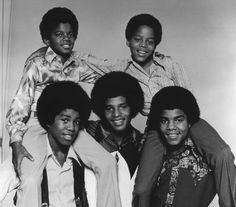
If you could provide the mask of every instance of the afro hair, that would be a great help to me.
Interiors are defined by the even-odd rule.
[[[76,83],[69,81],[59,81],[46,86],[38,100],[37,105],[37,115],[39,122],[44,129],[48,131],[48,126],[54,123],[55,117],[65,109],[72,109],[78,112],[80,116],[81,124],[83,127],[87,123],[91,110],[91,102],[86,92]]]
[[[145,25],[150,27],[153,29],[155,38],[155,45],[157,45],[161,42],[162,34],[162,27],[158,19],[157,19],[153,16],[149,14],[138,14],[140,15],[133,16],[129,21],[126,27],[125,34],[126,40],[129,42],[137,30],[141,25]]]
[[[126,98],[127,102],[131,109],[131,117],[134,118],[137,114],[137,113],[142,111],[144,104],[144,97],[142,89],[137,80],[137,79],[126,73],[116,71],[118,72],[111,72],[103,76],[97,80],[93,88],[91,93],[92,107],[93,111],[102,119],[104,115],[105,103],[108,98],[114,98],[112,97],[122,96]]]
[[[60,23],[68,23],[71,25],[75,39],[77,38],[78,30],[79,24],[78,26],[78,21],[76,17],[72,12],[72,11],[66,8],[62,7],[57,7],[53,8],[43,15],[39,28],[42,40],[49,40],[50,38],[51,33],[55,27],[56,28]]]
[[[177,86],[168,86],[170,87],[165,87],[160,90],[160,91],[156,93],[152,100],[150,113],[149,114],[149,129],[158,129],[159,123],[163,110],[181,109],[187,116],[188,121],[191,125],[195,123],[199,120],[200,116],[200,110],[196,100],[193,94],[188,90],[184,88]]]

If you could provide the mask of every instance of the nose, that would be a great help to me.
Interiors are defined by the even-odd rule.
[[[147,45],[146,41],[142,40],[140,43],[140,47],[147,47]]]
[[[69,34],[65,34],[67,33],[63,34],[63,40],[69,40],[70,38]]]
[[[73,122],[68,122],[67,127],[68,130],[73,131],[74,131],[75,127]]]
[[[175,124],[174,121],[169,121],[168,124],[167,128],[170,129],[174,129],[175,128]]]
[[[113,116],[116,117],[120,115],[120,110],[117,108],[115,108],[113,112]]]

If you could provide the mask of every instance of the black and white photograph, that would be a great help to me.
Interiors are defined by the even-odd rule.
[[[1,18],[0,49],[0,207],[152,207],[236,207],[236,133],[236,0],[230,0],[77,0],[0,0]]]

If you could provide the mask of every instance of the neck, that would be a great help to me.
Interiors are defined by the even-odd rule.
[[[64,64],[68,59],[70,55],[68,54],[69,55],[65,55],[61,56],[63,55],[58,55],[60,58],[62,63]]]
[[[129,125],[125,130],[121,131],[115,131],[104,123],[103,124],[103,128],[111,134],[114,142],[118,145],[120,145],[122,143],[123,139],[125,136],[126,135],[128,134],[130,127]]]
[[[186,139],[182,141],[177,145],[171,145],[167,144],[167,153],[171,155],[175,155],[183,151],[185,147],[184,143]]]
[[[141,68],[142,66],[142,68],[146,73],[150,74],[150,68],[153,62],[153,57],[151,56],[144,62],[139,62],[135,61]]]
[[[122,142],[124,137],[124,133],[112,133],[114,140],[115,141],[117,145],[121,145]]]
[[[64,146],[59,143],[50,135],[48,137],[50,146],[51,146],[52,151],[57,160],[60,164],[62,167],[63,165],[66,160],[68,154],[69,148],[71,146]]]

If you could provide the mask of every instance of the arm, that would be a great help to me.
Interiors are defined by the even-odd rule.
[[[192,126],[190,130],[191,136],[197,147],[200,153],[206,158],[208,163],[210,164],[214,171],[216,187],[219,198],[219,203],[221,207],[225,207],[236,206],[236,168],[234,164],[234,156],[231,151],[229,147],[219,135],[214,128],[209,125],[206,121],[202,120],[196,123]],[[186,88],[190,90],[190,85],[186,75],[182,67],[177,63],[173,63],[174,79],[177,85]]]
[[[191,87],[189,79],[184,69],[181,64],[173,60],[171,57],[167,56],[166,58],[165,56],[165,64],[167,65],[166,69],[171,73],[171,76],[175,86],[179,86],[185,88],[189,90],[191,90]]]
[[[121,203],[120,199],[119,188],[117,177],[117,163],[114,157],[108,152],[92,137],[85,130],[81,130],[79,134],[77,139],[73,142],[73,147],[75,151],[87,167],[91,168],[95,174],[97,182],[97,207],[121,207]]]
[[[151,130],[147,132],[146,133],[146,140],[143,147],[140,161],[136,179],[135,180],[134,190],[133,195],[133,207],[149,207],[150,203],[151,196],[151,192],[157,179],[157,177],[160,172],[162,165],[162,160],[164,153],[164,147],[159,136],[158,132],[155,130]]]
[[[16,175],[14,168],[10,159],[8,159],[3,162],[3,163],[0,164],[0,200],[0,207],[1,205],[8,193],[9,193],[18,187],[20,183],[20,181]]]
[[[118,60],[114,61],[106,59],[101,59],[94,56],[90,54],[85,55],[81,56],[81,59],[84,60],[89,68],[94,71],[101,76],[112,71],[124,71],[127,65],[127,60]]]
[[[236,206],[236,168],[234,162],[234,156],[229,147],[219,135],[214,128],[205,121],[201,119],[201,120],[196,123],[192,126],[190,130],[190,134],[200,153],[206,157],[207,161],[213,169],[215,178],[216,187],[219,198],[219,203],[221,207],[231,207]]]
[[[7,121],[6,127],[10,137],[10,143],[12,147],[13,151],[13,163],[17,173],[20,173],[20,165],[23,157],[27,157],[30,159],[32,159],[31,155],[27,151],[22,144],[22,140],[24,135],[27,130],[26,122],[29,118],[31,110],[31,105],[34,97],[35,91],[35,75],[36,67],[31,60],[25,64],[23,75],[20,82],[17,92],[11,103],[10,108],[6,115]]]

